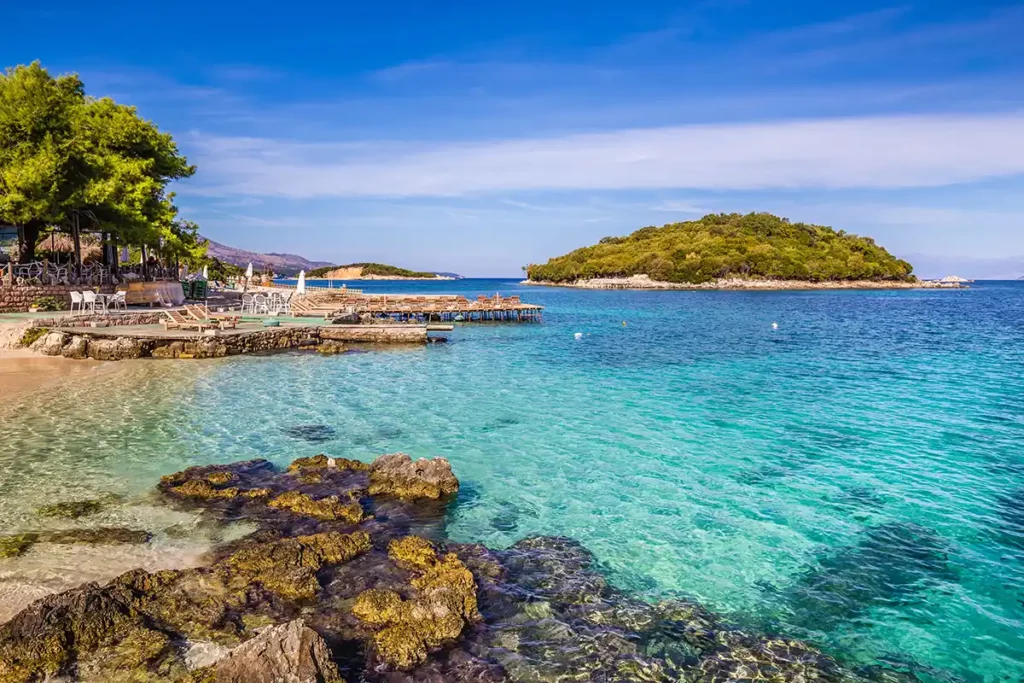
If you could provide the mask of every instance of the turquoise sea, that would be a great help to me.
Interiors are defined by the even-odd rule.
[[[504,546],[531,534],[575,536],[595,552],[614,584],[652,599],[675,595],[695,598],[744,626],[806,638],[851,664],[887,664],[931,681],[1019,681],[1024,679],[1024,283],[981,282],[966,290],[782,292],[627,292],[522,287],[511,279],[351,284],[367,291],[514,294],[546,306],[543,323],[460,325],[446,345],[321,357],[309,352],[191,362],[139,361],[26,399],[4,410],[5,439],[0,459],[0,534],[52,525],[33,512],[40,503],[110,494],[125,496],[109,510],[76,523],[144,525],[158,535],[144,555],[36,549],[19,559],[0,561],[0,597],[55,589],[75,577],[114,572],[135,561],[154,565],[202,551],[202,528],[183,540],[180,528],[190,523],[146,502],[157,476],[193,464],[266,457],[280,463],[318,452],[365,459],[395,451],[449,458],[463,485],[446,531],[452,539]]]

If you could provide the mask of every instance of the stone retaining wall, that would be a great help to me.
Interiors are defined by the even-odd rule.
[[[353,326],[342,328],[288,327],[272,328],[251,333],[210,336],[199,336],[189,339],[150,338],[112,335],[104,332],[75,334],[57,331],[48,332],[30,346],[34,350],[45,355],[80,359],[87,358],[104,361],[143,358],[212,358],[289,349],[317,349],[327,353],[337,353],[344,350],[343,342],[356,343],[424,343],[428,340],[425,327],[375,326]]]
[[[53,297],[63,300],[67,306],[70,306],[70,291],[82,291],[83,286],[55,285],[21,286],[14,286],[0,285],[0,313],[21,312],[27,312],[34,301],[42,297]],[[112,293],[116,290],[112,284],[99,287],[99,291],[103,293]]]
[[[319,327],[319,334],[322,339],[342,342],[365,343],[426,343],[428,334],[424,326],[390,325],[358,325],[339,327]]]
[[[32,327],[72,327],[87,326],[92,322],[105,322],[110,327],[134,325],[158,324],[164,316],[158,311],[139,312],[98,314],[84,314],[80,316],[77,313],[73,316],[66,314],[60,317],[32,320]]]

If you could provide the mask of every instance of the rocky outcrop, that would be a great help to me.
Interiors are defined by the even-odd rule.
[[[36,512],[42,516],[75,519],[94,514],[103,509],[104,505],[104,501],[96,499],[89,500],[69,501],[55,503],[39,507]]]
[[[29,346],[32,350],[47,356],[56,356],[61,355],[62,350],[68,339],[68,335],[60,332],[49,332],[44,334]]]
[[[284,624],[268,627],[257,636],[230,651],[228,655],[206,671],[197,673],[194,678],[212,683],[343,683],[337,667],[332,660],[328,647],[322,638],[299,619]]]
[[[67,358],[74,359],[85,359],[88,355],[88,344],[86,338],[79,336],[73,336],[61,350],[61,355]]]
[[[145,343],[141,340],[125,337],[115,338],[94,338],[89,340],[87,348],[87,356],[93,360],[114,361],[139,358],[145,356]]]
[[[396,453],[381,456],[375,460],[370,469],[370,484],[369,491],[371,495],[391,495],[404,499],[430,498],[435,499],[455,494],[460,486],[452,471],[448,460],[441,458],[412,460],[408,454]]]
[[[275,498],[267,504],[271,507],[284,510],[289,510],[297,514],[309,516],[321,520],[342,520],[357,524],[363,517],[363,511],[358,499],[351,495],[346,496],[344,501],[336,495],[314,500],[310,495],[294,491],[288,491]]]
[[[412,573],[408,600],[396,591],[376,588],[365,591],[358,596],[352,609],[354,615],[364,624],[377,629],[372,640],[372,656],[386,667],[408,669],[425,661],[430,651],[457,640],[466,625],[481,618],[477,610],[476,584],[472,574],[455,554],[449,553],[440,559],[431,544],[423,538],[408,537],[390,542],[389,556],[396,565]]]
[[[475,544],[441,543],[439,528],[425,521],[440,516],[459,485],[445,460],[417,461],[395,453],[370,463],[319,456],[298,459],[282,472],[265,460],[190,468],[161,479],[158,501],[201,513],[210,525],[247,520],[257,531],[214,549],[203,567],[155,572],[134,569],[103,586],[91,584],[37,601],[0,627],[0,683],[25,683],[49,680],[216,683],[276,681],[361,681],[365,683],[483,683],[573,681],[632,683],[721,683],[741,680],[804,683],[910,683],[914,677],[886,669],[850,671],[808,644],[785,637],[741,631],[698,604],[677,599],[652,605],[609,586],[590,551],[566,537],[530,537],[500,551]],[[0,537],[0,555],[15,556],[58,531]],[[334,512],[335,505],[359,504],[360,516]]]

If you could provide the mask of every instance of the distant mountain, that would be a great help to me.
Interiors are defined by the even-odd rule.
[[[309,271],[318,268],[333,265],[328,262],[312,261],[298,255],[285,253],[263,253],[253,252],[224,245],[208,239],[208,254],[221,261],[245,268],[251,262],[256,271],[270,269],[278,275],[295,275],[301,270]]]

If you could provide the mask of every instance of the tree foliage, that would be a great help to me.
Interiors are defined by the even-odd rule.
[[[172,137],[141,117],[134,107],[121,105],[108,98],[88,97],[77,75],[52,76],[37,62],[8,69],[0,77],[0,222],[24,226],[29,249],[33,249],[40,230],[50,227],[68,231],[75,221],[84,230],[109,233],[118,244],[142,244],[159,248],[162,255],[199,258],[205,251],[205,244],[197,238],[195,225],[178,220],[173,193],[166,191],[169,182],[190,176],[196,171],[179,152]]]
[[[913,280],[911,264],[893,256],[870,238],[853,235],[824,226],[797,223],[766,213],[710,214],[698,220],[644,228],[624,237],[605,237],[597,244],[579,249],[541,264],[526,266],[530,280],[562,282],[601,277],[623,277],[645,274],[656,280],[695,284],[728,277],[821,281],[836,280]]]

